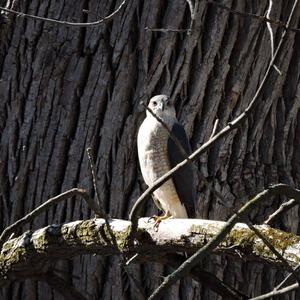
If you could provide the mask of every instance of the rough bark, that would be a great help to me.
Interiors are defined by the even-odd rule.
[[[223,127],[247,106],[270,60],[269,34],[265,24],[253,19],[239,17],[203,1],[199,2],[192,34],[152,32],[143,28],[187,28],[191,21],[187,2],[183,0],[170,1],[156,0],[150,1],[132,0],[110,23],[94,28],[70,28],[26,19],[9,15],[0,28],[0,230],[48,199],[68,189],[79,186],[88,190],[93,190],[84,149],[91,146],[95,156],[100,195],[107,211],[115,218],[126,218],[134,202],[145,187],[138,169],[136,151],[136,132],[145,114],[137,103],[157,93],[168,93],[175,99],[179,119],[189,134],[194,149],[209,139],[215,119],[219,118],[219,129]],[[210,183],[228,202],[226,207],[221,205],[213,193],[199,181],[197,217],[216,220],[225,220],[250,197],[273,183],[284,182],[297,187],[300,182],[300,80],[300,36],[290,31],[277,63],[283,76],[274,73],[266,86],[255,111],[239,130],[234,131],[202,156],[196,166]],[[54,267],[63,271],[63,277],[93,299],[108,298],[122,299],[140,297],[131,283],[126,292],[121,294],[125,285],[116,259],[103,259],[96,256],[82,256],[70,261],[58,262]],[[282,272],[256,263],[250,264],[223,257],[213,257],[203,263],[208,269],[231,285],[249,295],[257,295],[270,290],[282,277]],[[0,4],[25,12],[68,21],[93,21],[112,12],[121,1],[97,0],[57,1],[13,1],[1,0]],[[38,217],[29,228],[40,228],[49,224],[93,217],[87,206],[79,201],[68,201]],[[61,299],[44,282],[26,281],[1,290],[0,297],[7,299]],[[182,280],[169,291],[167,299],[217,299],[216,294],[197,284]],[[147,292],[157,287],[161,275],[169,272],[168,268],[158,264],[147,264],[135,267]],[[223,4],[238,10],[264,15],[269,1],[241,1],[223,0]],[[296,206],[275,224],[288,232],[299,233],[299,212]],[[262,222],[281,202],[277,197],[250,215],[254,223]],[[285,21],[291,9],[292,1],[275,2],[270,17]],[[156,212],[150,200],[145,209],[145,216]],[[291,25],[299,27],[300,7]],[[276,43],[282,29],[273,26]],[[300,295],[293,293],[281,299],[294,299]]]

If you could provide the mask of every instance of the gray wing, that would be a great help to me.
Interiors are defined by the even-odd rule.
[[[195,201],[196,195],[194,173],[194,169],[192,165],[188,163],[177,172],[173,175],[173,181],[178,195],[181,201],[184,205],[187,211],[188,217],[191,218],[195,217]],[[188,155],[191,154],[191,147],[187,136],[183,126],[176,122],[171,129],[172,134],[176,137]],[[168,155],[171,167],[172,168],[185,159],[184,155],[182,153],[178,148],[174,141],[169,137],[167,147]]]

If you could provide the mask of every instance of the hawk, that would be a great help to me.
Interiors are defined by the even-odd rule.
[[[164,123],[172,134],[181,145],[188,156],[191,152],[189,140],[183,127],[177,120],[174,106],[167,95],[157,95],[150,99],[148,106],[152,111],[162,122],[158,120],[147,110],[146,117],[139,129],[137,141],[139,162],[144,180],[149,187],[159,178],[185,159],[185,155],[175,142],[170,136],[170,134],[162,123]],[[174,174],[173,177],[166,182],[153,192],[153,199],[157,207],[165,213],[160,217],[154,216],[155,222],[157,226],[161,220],[169,218],[193,218],[195,214],[195,197],[194,170],[191,164],[187,164]]]

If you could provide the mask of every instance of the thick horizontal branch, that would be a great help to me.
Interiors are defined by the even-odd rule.
[[[137,233],[133,241],[130,234],[131,222],[123,220],[110,220],[110,227],[117,241],[117,246],[112,241],[104,219],[81,220],[61,225],[51,225],[33,232],[28,231],[19,237],[7,241],[3,246],[0,256],[0,287],[13,280],[22,280],[37,274],[47,272],[54,259],[68,259],[82,254],[114,255],[122,253],[129,256],[138,253],[138,259],[134,260],[136,262],[149,260],[166,263],[166,253],[174,253],[181,251],[192,253],[202,247],[218,234],[226,222],[195,219],[174,219],[166,220],[161,223],[158,232],[154,228],[153,223],[149,222],[147,217],[139,220]],[[215,254],[225,255],[242,256],[244,260],[259,261],[282,266],[282,264],[263,242],[244,223],[237,223],[233,229],[214,251]],[[264,225],[255,227],[266,235],[277,251],[281,253],[290,265],[294,266],[299,263],[300,251],[300,237]]]

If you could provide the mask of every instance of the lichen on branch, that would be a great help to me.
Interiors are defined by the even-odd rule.
[[[30,276],[47,273],[51,262],[60,259],[68,259],[83,254],[95,254],[105,256],[123,254],[128,256],[138,253],[140,257],[136,261],[151,259],[158,262],[167,253],[174,253],[181,251],[192,253],[202,247],[218,234],[226,222],[196,219],[174,219],[166,220],[161,223],[158,232],[154,229],[153,224],[148,222],[148,218],[139,219],[137,233],[133,238],[130,234],[131,222],[123,220],[114,219],[109,222],[110,228],[115,236],[117,245],[112,241],[104,219],[81,220],[60,225],[51,225],[35,231],[27,231],[20,236],[6,242],[3,246],[0,256],[0,287],[13,280],[20,280]],[[244,223],[237,223],[233,229],[216,249],[214,253],[218,255],[232,255],[275,265],[281,265],[281,263],[259,238]],[[294,266],[299,263],[300,251],[300,237],[275,229],[265,225],[255,227],[268,237],[275,247],[284,257],[290,265]]]

